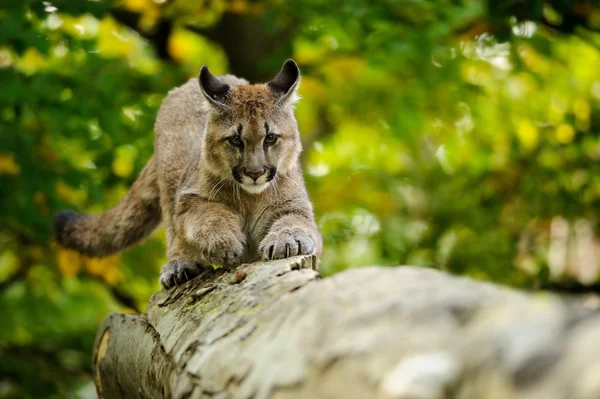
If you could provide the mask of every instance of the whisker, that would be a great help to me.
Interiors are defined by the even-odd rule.
[[[279,203],[280,201],[279,192],[278,181],[278,177],[274,177],[276,178],[272,180],[272,182],[276,199],[276,202]]]
[[[241,201],[240,190],[240,185],[234,183],[234,194],[237,199],[238,203],[239,202]]]
[[[297,182],[293,179],[287,176],[283,176],[286,180],[286,181],[291,183],[297,187],[299,189],[303,191],[305,191],[305,187],[304,187]]]
[[[222,179],[214,185],[210,192],[208,196],[208,200],[209,202],[213,200],[211,199],[214,199],[222,187],[224,186],[227,179]],[[215,193],[214,191],[215,191],[215,189],[217,189]],[[213,193],[213,191],[214,192],[214,196]],[[218,189],[216,188],[219,187]]]
[[[221,189],[227,184],[228,180],[226,179],[222,182],[224,183],[220,186],[215,194],[215,198],[216,196]]]

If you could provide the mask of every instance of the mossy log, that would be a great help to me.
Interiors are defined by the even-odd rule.
[[[297,257],[279,261],[243,265],[233,271],[208,271],[182,286],[155,294],[144,315],[113,314],[107,317],[98,331],[93,362],[99,398],[432,398],[535,398],[545,399],[562,398],[585,399],[600,398],[600,318],[596,311],[549,294],[532,294],[510,290],[490,284],[451,276],[441,271],[414,267],[383,268],[371,267],[348,270],[326,279],[319,279],[314,257]]]

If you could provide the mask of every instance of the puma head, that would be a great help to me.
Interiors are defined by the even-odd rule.
[[[281,70],[273,80],[264,84],[232,85],[227,84],[217,77],[213,76],[206,66],[202,67],[199,77],[200,87],[205,99],[209,116],[204,136],[203,159],[215,175],[222,179],[232,179],[249,193],[256,194],[265,190],[279,174],[285,175],[297,163],[301,148],[299,134],[293,110],[294,104],[298,99],[297,91],[300,80],[300,72],[296,63],[291,59],[285,62]]]

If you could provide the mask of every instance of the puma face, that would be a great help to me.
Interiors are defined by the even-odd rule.
[[[298,67],[291,59],[285,63],[281,71],[271,82],[264,84],[229,86],[210,74],[207,68],[203,67],[200,74],[200,86],[207,102],[210,115],[204,137],[203,156],[213,173],[223,180],[231,180],[248,193],[257,194],[262,192],[274,183],[278,174],[284,174],[295,165],[301,151],[301,147],[297,125],[293,112],[293,105],[297,98],[296,91],[300,78]]]
[[[264,191],[275,178],[280,167],[284,171],[290,166],[281,164],[287,158],[296,158],[299,152],[298,143],[292,129],[292,134],[287,133],[276,130],[276,124],[265,121],[261,124],[262,120],[240,123],[223,141],[222,147],[228,152],[228,163],[231,167],[231,176],[247,192],[255,194]]]

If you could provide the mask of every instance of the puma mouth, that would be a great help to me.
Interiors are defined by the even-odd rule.
[[[263,191],[268,187],[269,183],[261,183],[263,184],[255,183],[252,183],[248,184],[241,184],[242,188],[246,191],[252,194],[257,194]]]

